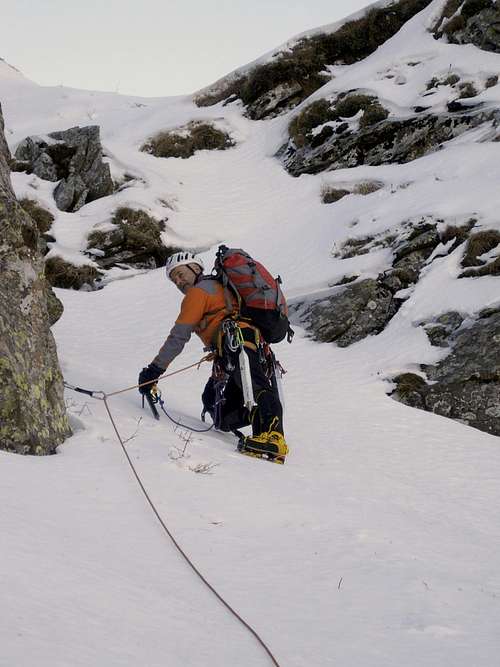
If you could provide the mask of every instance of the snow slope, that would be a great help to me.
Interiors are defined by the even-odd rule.
[[[388,399],[386,376],[441,357],[415,322],[454,308],[471,313],[499,301],[498,279],[458,280],[458,254],[435,260],[386,330],[346,349],[311,342],[299,327],[293,344],[275,348],[286,370],[286,435],[292,450],[283,468],[240,456],[230,436],[214,432],[190,434],[167,421],[153,422],[134,391],[110,399],[110,406],[133,460],[167,524],[207,578],[263,637],[283,667],[493,666],[500,650],[500,529],[498,520],[500,455],[497,438],[435,415],[415,410]],[[126,171],[139,177],[134,186],[68,214],[56,210],[51,197],[54,185],[24,174],[12,174],[17,195],[39,198],[57,216],[53,230],[57,241],[51,251],[81,262],[87,232],[120,205],[141,206],[168,220],[165,240],[203,251],[209,265],[218,241],[247,248],[284,279],[287,294],[296,299],[331,290],[330,285],[351,270],[375,276],[386,261],[386,250],[343,261],[332,258],[332,249],[346,238],[395,228],[404,220],[433,215],[460,222],[471,216],[498,228],[500,145],[475,133],[461,137],[444,150],[405,165],[358,168],[293,179],[273,156],[285,138],[290,115],[267,121],[249,122],[238,105],[198,109],[188,97],[148,99],[41,86],[5,75],[0,62],[0,95],[11,149],[27,134],[44,133],[78,124],[98,124],[114,176]],[[160,666],[263,666],[271,663],[260,647],[197,580],[167,540],[133,480],[101,402],[68,391],[67,400],[75,433],[52,458],[30,459],[0,452],[1,591],[4,612],[0,624],[0,667]],[[177,315],[180,295],[159,270],[139,274],[117,270],[105,289],[91,293],[57,290],[66,310],[54,329],[64,376],[69,383],[107,392],[134,384],[139,369],[153,358]],[[335,77],[317,96],[359,86],[378,93],[396,116],[409,113],[432,76],[451,68],[473,78],[500,71],[500,55],[435,42],[425,30],[444,3],[439,0],[413,19],[395,37],[360,64],[335,68]],[[202,152],[187,160],[158,160],[137,150],[153,132],[206,117],[228,127],[239,145],[225,152]],[[162,382],[167,407],[187,425],[201,428],[199,396],[209,372],[208,365]],[[329,207],[319,203],[322,185],[356,183],[375,178],[385,187],[366,197],[352,195]],[[174,368],[191,364],[203,356],[199,342],[193,339]],[[500,86],[483,92],[485,102],[499,104]],[[402,74],[405,84],[384,77],[388,71]],[[212,466],[208,474],[193,472],[200,465]]]

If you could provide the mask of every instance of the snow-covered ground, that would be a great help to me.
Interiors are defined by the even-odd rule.
[[[110,398],[110,406],[134,463],[165,521],[206,577],[268,643],[282,667],[400,667],[493,667],[500,653],[500,524],[498,520],[500,457],[499,438],[392,401],[386,396],[388,375],[438,360],[444,351],[433,347],[415,323],[454,308],[468,314],[499,302],[498,278],[457,279],[459,254],[434,260],[412,294],[384,332],[345,349],[310,341],[299,327],[293,345],[281,344],[275,350],[287,372],[285,429],[291,452],[284,467],[239,456],[231,436],[213,432],[190,435],[164,418],[157,424],[142,407],[135,391]],[[69,214],[56,210],[51,194],[55,185],[24,174],[12,174],[17,195],[36,198],[56,214],[54,253],[82,262],[86,236],[94,224],[107,221],[117,205],[139,206],[168,221],[165,241],[201,250],[209,266],[218,242],[246,248],[283,277],[287,295],[295,299],[318,293],[352,271],[375,276],[387,263],[387,250],[347,260],[334,259],[332,252],[345,238],[385,232],[407,220],[432,215],[460,223],[474,215],[482,224],[499,228],[500,143],[482,143],[478,132],[460,137],[441,151],[405,165],[360,168],[292,179],[273,156],[285,139],[290,116],[255,123],[243,117],[239,105],[198,109],[188,97],[149,99],[36,86],[0,62],[0,95],[11,149],[25,136],[97,123],[114,176],[128,172],[139,177],[135,185]],[[165,536],[132,477],[101,402],[68,391],[67,398],[74,434],[53,458],[24,458],[1,452],[0,667],[251,666],[271,664],[262,649],[193,575]],[[159,270],[138,274],[117,270],[107,287],[97,292],[56,291],[66,310],[54,329],[63,373],[68,383],[109,392],[135,383],[139,369],[154,357],[177,315],[181,296]],[[477,81],[500,71],[500,55],[435,42],[425,31],[444,3],[437,0],[362,64],[334,68],[335,78],[315,96],[360,87],[378,94],[394,115],[407,115],[425,90],[425,81],[450,69]],[[160,160],[137,150],[153,132],[208,117],[229,129],[238,146],[228,151],[199,153],[192,158]],[[166,406],[188,426],[200,427],[200,394],[210,370],[208,364],[161,383]],[[384,188],[367,196],[352,195],[331,206],[320,203],[322,186],[382,180]],[[174,367],[190,365],[202,356],[201,343],[193,339]],[[483,92],[484,102],[500,104],[500,85]],[[406,83],[383,77],[388,72],[402,75]],[[193,472],[200,465],[210,467],[209,474]]]

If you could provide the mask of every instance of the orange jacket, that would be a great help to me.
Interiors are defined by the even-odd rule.
[[[227,309],[223,286],[217,281],[209,278],[201,277],[195,285],[189,289],[183,299],[180,312],[170,333],[153,362],[157,366],[164,369],[171,363],[174,358],[180,354],[194,331],[200,337],[206,347],[215,344],[218,332],[223,319],[236,312],[236,301],[233,297],[233,311]]]

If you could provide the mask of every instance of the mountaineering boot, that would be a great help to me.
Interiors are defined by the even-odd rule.
[[[269,431],[253,436],[246,436],[241,443],[240,451],[263,458],[269,459],[278,463],[284,463],[286,455],[289,451],[283,435],[277,431]]]

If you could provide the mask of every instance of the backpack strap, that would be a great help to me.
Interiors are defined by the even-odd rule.
[[[226,305],[226,309],[227,313],[235,318],[239,317],[241,310],[242,301],[240,296],[238,292],[235,288],[224,270],[221,270],[221,275],[225,301]],[[234,307],[232,297],[236,298],[237,304],[237,310],[235,314]]]

